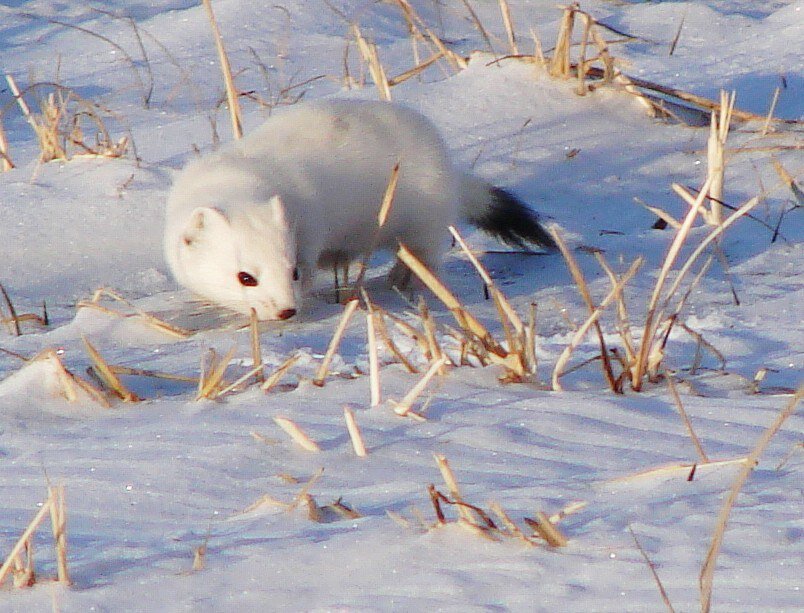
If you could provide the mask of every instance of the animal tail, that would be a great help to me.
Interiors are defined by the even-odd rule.
[[[525,250],[530,250],[530,246],[536,246],[549,250],[556,250],[557,246],[551,236],[540,223],[538,216],[529,206],[507,191],[496,187],[470,174],[463,174],[461,180],[461,203],[460,212],[463,219],[507,244]]]

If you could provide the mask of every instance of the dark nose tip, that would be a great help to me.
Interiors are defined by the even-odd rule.
[[[292,317],[297,313],[296,309],[289,308],[291,309],[285,309],[279,312],[276,316],[281,320],[286,320]]]

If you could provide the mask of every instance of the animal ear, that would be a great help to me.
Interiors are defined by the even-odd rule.
[[[229,221],[223,212],[217,208],[209,207],[197,207],[191,214],[183,236],[184,243],[188,246],[199,240],[216,234],[230,227]]]
[[[285,207],[280,196],[275,194],[269,201],[267,205],[271,214],[273,221],[278,225],[286,228],[290,226],[288,225]]]

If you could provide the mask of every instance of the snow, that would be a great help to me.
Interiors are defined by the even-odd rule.
[[[22,337],[0,329],[0,556],[5,557],[45,499],[48,482],[66,485],[70,588],[50,582],[57,568],[47,524],[34,539],[38,583],[28,589],[0,588],[0,611],[387,610],[655,611],[665,606],[629,527],[650,558],[676,611],[699,607],[698,577],[723,499],[740,465],[699,466],[692,482],[682,469],[633,476],[658,467],[695,463],[699,457],[664,383],[620,395],[609,392],[596,362],[564,376],[560,393],[533,383],[500,384],[498,368],[453,368],[426,388],[426,422],[400,418],[387,403],[370,409],[365,317],[359,312],[348,328],[324,388],[311,384],[343,308],[332,303],[326,274],[299,319],[263,326],[262,355],[269,373],[295,352],[301,357],[278,387],[266,394],[254,385],[214,401],[197,401],[193,383],[132,376],[122,379],[144,402],[106,407],[80,389],[75,403],[63,398],[59,361],[80,377],[91,363],[81,337],[87,337],[109,363],[196,378],[203,355],[237,349],[226,379],[232,381],[252,368],[249,334],[235,317],[200,307],[171,280],[161,254],[162,211],[172,175],[195,152],[231,138],[218,63],[204,9],[187,1],[76,3],[30,0],[0,6],[0,63],[22,88],[39,81],[58,82],[102,107],[112,137],[131,135],[138,157],[37,163],[38,144],[8,89],[0,89],[2,122],[16,168],[0,175],[0,279],[19,313],[40,313],[45,300],[51,325],[22,322]],[[495,60],[460,2],[415,3],[423,19],[466,56],[478,48],[466,70],[454,75],[445,64],[393,88],[394,100],[416,108],[435,121],[461,165],[518,194],[563,230],[598,302],[611,288],[587,247],[599,248],[619,273],[640,255],[646,264],[626,289],[633,322],[640,322],[672,233],[651,228],[655,218],[634,197],[680,218],[687,209],[670,184],[700,187],[706,173],[706,131],[650,119],[631,96],[607,89],[579,98],[572,83],[551,79],[524,62]],[[715,262],[682,311],[682,320],[724,356],[725,370],[707,348],[695,373],[696,340],[677,327],[668,341],[665,363],[677,376],[683,404],[709,458],[724,461],[746,456],[800,383],[804,358],[801,208],[787,213],[774,243],[771,230],[795,198],[778,180],[771,154],[802,184],[798,150],[761,151],[761,146],[800,144],[800,123],[763,139],[754,124],[738,124],[728,146],[751,148],[728,159],[724,199],[736,206],[767,189],[754,217],[736,222],[720,243],[731,270]],[[628,74],[710,97],[734,87],[739,108],[764,115],[778,86],[777,116],[804,120],[800,0],[761,3],[712,0],[616,3],[600,1],[582,4],[597,19],[640,38],[611,45]],[[804,609],[800,564],[804,551],[802,417],[796,413],[785,423],[745,486],[733,509],[715,574],[713,608],[725,611],[790,611]],[[217,0],[214,5],[239,88],[274,103],[286,95],[377,97],[373,84],[347,91],[342,74],[349,23],[323,2],[290,1],[269,9],[254,0]],[[481,259],[522,316],[537,302],[538,380],[545,381],[587,311],[561,257],[488,254]],[[433,454],[448,458],[466,501],[486,508],[495,500],[525,532],[524,518],[587,503],[557,524],[570,541],[562,548],[483,538],[454,523],[427,530],[436,521],[426,486],[447,492]],[[341,3],[336,6],[376,43],[389,76],[413,65],[406,23],[393,3]],[[440,276],[481,321],[502,338],[497,316],[469,262],[454,250]],[[91,307],[75,308],[101,285],[113,288],[138,307],[196,332],[181,340],[132,318],[118,318]],[[509,0],[521,48],[531,50],[530,27],[549,51],[560,15],[552,2]],[[341,499],[363,517],[316,524],[303,504],[291,511],[269,504],[244,512],[264,495],[289,504],[321,468],[309,492],[320,506]],[[379,257],[369,273],[368,290],[381,307],[416,323],[404,301],[381,285],[388,258]],[[383,398],[399,399],[419,380],[383,352],[381,376]],[[499,56],[506,45],[497,2],[474,2]],[[322,446],[320,454],[301,450],[272,421],[279,414],[290,418]],[[370,453],[355,457],[343,420],[343,405],[353,407]],[[244,97],[245,131],[253,129],[269,112]],[[461,232],[474,248],[500,249],[491,239],[465,227]],[[428,365],[409,338],[393,336],[420,369]],[[591,336],[577,349],[572,365],[595,356],[599,349]],[[428,304],[439,323],[452,324],[449,312],[428,294]],[[611,313],[601,320],[608,344],[620,342]],[[207,543],[204,569],[192,570],[194,549]],[[756,372],[768,369],[758,394],[747,393]],[[350,74],[360,77],[356,48],[349,49]],[[683,16],[684,26],[673,56],[667,51]],[[408,518],[409,528],[390,520],[387,510]],[[45,350],[54,350],[47,360],[22,361]],[[128,308],[107,298],[105,307]]]

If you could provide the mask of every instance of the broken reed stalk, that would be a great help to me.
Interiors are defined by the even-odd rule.
[[[344,417],[355,454],[359,457],[364,457],[368,455],[366,449],[361,432],[355,418],[353,410],[349,406],[344,406]]]
[[[552,226],[549,231],[565,260],[581,296],[590,312],[589,325],[594,325],[601,351],[601,363],[604,376],[611,390],[617,392],[621,391],[612,370],[611,361],[602,330],[598,321],[599,312],[593,301],[583,274],[574,257],[566,244],[556,226]],[[610,295],[610,299],[621,296],[624,283],[613,284],[615,288],[620,287],[614,295]],[[559,391],[555,386],[558,382],[556,373],[560,372],[557,364],[553,376],[554,390]],[[633,274],[642,262],[640,257],[632,266]],[[569,346],[565,351],[567,360],[572,351]],[[584,337],[576,335],[578,342]],[[593,316],[597,310],[598,316]]]
[[[707,172],[711,179],[709,189],[710,206],[707,217],[707,222],[713,225],[720,225],[722,218],[723,189],[725,170],[725,148],[736,96],[735,91],[729,97],[725,91],[721,90],[720,95],[720,105],[719,112],[711,111],[710,133],[707,144]]]
[[[767,135],[771,128],[771,124],[775,110],[781,90],[781,87],[776,87],[774,92],[767,116],[766,120],[760,133],[763,136]]]
[[[707,464],[710,460],[704,450],[700,440],[694,430],[690,419],[687,414],[677,390],[672,376],[668,374],[667,379],[668,388],[685,426],[701,461]]]
[[[559,29],[553,54],[549,68],[549,74],[554,77],[565,79],[570,78],[571,63],[570,52],[572,45],[571,41],[577,7],[576,5],[564,7],[561,23]]]
[[[641,391],[643,384],[643,379],[648,369],[648,360],[654,348],[655,336],[660,321],[657,317],[657,307],[668,275],[688,235],[694,221],[708,193],[712,178],[708,176],[698,196],[692,203],[691,207],[669,247],[658,276],[648,305],[644,328],[636,361],[631,373],[631,383],[633,391]],[[673,188],[683,190],[681,186],[674,184]]]
[[[344,311],[331,340],[323,360],[312,383],[319,387],[323,387],[328,373],[329,367],[347,326],[360,302],[354,297],[346,305]]]
[[[549,517],[543,511],[538,511],[536,515],[536,519],[526,518],[524,521],[542,538],[552,547],[562,547],[567,545],[569,541],[567,537],[563,534],[559,528],[553,524]]]
[[[442,40],[429,28],[407,0],[395,0],[405,15],[407,21],[416,25],[419,30],[424,33],[425,39],[434,49],[439,51],[448,61],[455,71],[459,71],[467,67],[468,63],[466,59],[446,47]]]
[[[456,501],[459,514],[462,518],[470,523],[474,524],[475,522],[471,512],[463,503],[463,500],[457,480],[449,464],[449,462],[444,455],[434,454],[434,458],[444,480],[449,490],[453,500]]]
[[[379,56],[376,44],[369,42],[364,38],[358,25],[352,23],[352,33],[361,55],[363,59],[368,65],[370,73],[377,89],[381,100],[391,102],[391,92],[389,82]]]
[[[213,34],[224,80],[226,92],[234,138],[239,140],[242,136],[242,121],[238,95],[227,54],[223,43],[221,34],[210,0],[201,0],[209,19]]]
[[[273,388],[290,369],[301,357],[301,353],[296,353],[285,360],[270,376],[266,378],[265,382],[262,384],[261,389],[266,392]]]
[[[397,360],[411,373],[418,373],[419,371],[401,351],[391,337],[384,319],[384,311],[374,309],[376,317],[375,322],[376,330],[380,337]]]
[[[499,3],[502,17],[508,39],[509,51],[511,55],[519,55],[518,45],[517,47],[515,32],[512,19],[509,5],[507,0],[499,0]]]
[[[321,447],[314,441],[294,422],[287,418],[282,416],[274,416],[274,422],[296,442],[305,450],[313,452],[319,452]]]
[[[136,394],[127,389],[118,376],[115,371],[106,361],[85,335],[82,335],[82,340],[84,344],[85,348],[93,363],[95,372],[106,387],[124,402],[129,402],[133,403],[141,400]]]
[[[403,416],[413,416],[421,419],[422,417],[411,410],[413,404],[432,378],[438,373],[448,360],[447,355],[443,355],[433,362],[428,370],[421,378],[399,402],[395,403],[394,410],[397,415]]]
[[[202,399],[212,399],[216,398],[220,391],[222,382],[227,368],[234,355],[237,347],[233,346],[222,359],[218,360],[215,352],[211,349],[211,358],[209,368],[203,368],[199,378],[199,390],[195,400],[198,401]]]
[[[488,331],[477,319],[464,309],[458,300],[430,270],[425,267],[417,257],[412,254],[404,244],[401,243],[396,256],[413,271],[420,279],[445,305],[452,313],[459,325],[466,328],[469,332],[478,338],[491,350],[501,356],[506,354],[493,339]]]
[[[700,573],[699,580],[702,613],[710,613],[714,574],[716,566],[716,561],[720,551],[730,514],[739,493],[773,437],[787,420],[796,410],[799,403],[804,396],[804,383],[798,387],[792,398],[758,440],[737,477],[719,513],[712,541]]]
[[[643,261],[642,257],[636,259],[626,272],[619,278],[617,282],[600,304],[595,308],[585,322],[578,328],[570,342],[557,361],[552,374],[552,389],[555,391],[562,391],[563,389],[560,384],[559,380],[563,373],[564,368],[574,350],[580,343],[592,325],[596,324],[602,312],[608,305],[622,290],[625,285],[636,273]],[[615,386],[611,390],[618,391],[615,381]],[[601,352],[605,347],[605,345],[601,345]]]
[[[489,505],[490,510],[497,516],[503,525],[507,528],[511,535],[517,538],[531,547],[535,547],[535,543],[526,536],[522,531],[513,521],[499,503],[495,502],[491,502]]]

